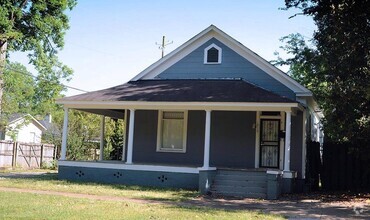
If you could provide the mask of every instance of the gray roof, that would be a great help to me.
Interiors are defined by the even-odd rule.
[[[28,114],[25,113],[14,113],[10,115],[9,116],[8,121],[11,122],[15,121],[24,117]]]
[[[127,83],[106,89],[100,90],[63,98],[59,101],[136,101],[159,102],[254,102],[277,103],[297,103],[296,101],[256,86],[241,79],[235,80],[200,80],[202,79],[197,80],[145,80],[131,81]]]

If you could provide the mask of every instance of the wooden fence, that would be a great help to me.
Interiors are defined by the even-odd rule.
[[[320,144],[316,142],[309,142],[307,145],[307,168],[306,176],[311,186],[311,190],[316,190],[320,189],[320,180],[321,182],[321,189],[328,191],[362,191],[370,190],[370,147],[365,143],[360,141],[356,143],[341,143],[325,142],[323,146],[323,151],[321,155],[320,150]]]
[[[370,190],[370,147],[364,142],[359,141],[356,143],[336,143],[328,142],[324,144],[323,151],[323,167],[321,180],[323,189],[326,190],[348,190],[357,191]]]
[[[315,191],[319,189],[320,183],[320,177],[322,173],[322,166],[320,148],[320,143],[318,142],[308,142],[307,145],[307,157],[306,174],[306,178],[310,185],[310,190],[311,190]]]
[[[50,166],[53,161],[56,157],[56,149],[54,145],[48,144],[35,144],[16,142],[0,141],[0,168],[13,167],[20,167],[29,169],[30,168],[40,168],[43,166]]]

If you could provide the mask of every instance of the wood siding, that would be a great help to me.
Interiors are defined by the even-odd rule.
[[[184,165],[201,166],[203,162],[204,140],[205,111],[188,111],[188,121],[187,144],[185,153],[163,152],[156,152],[158,117],[158,111],[154,110],[137,110],[135,117],[134,146],[133,149],[133,163],[154,163],[178,165]]]
[[[247,168],[254,168],[255,158],[255,138],[256,132],[254,126],[256,119],[256,112],[236,112],[212,111],[211,128],[211,142],[210,165],[217,167]]]
[[[290,156],[291,162],[291,170],[296,171],[299,179],[302,178],[302,145],[303,141],[302,137],[303,133],[303,113],[300,111],[298,111],[296,116],[292,116],[292,120],[291,127],[292,125],[291,132],[292,130],[291,139],[291,158]]]
[[[213,38],[192,52],[181,60],[158,75],[157,78],[166,79],[193,79],[216,78],[242,78],[247,81],[257,85],[265,89],[290,98],[295,99],[295,94],[287,87],[263,71],[216,39]],[[222,48],[222,63],[212,65],[204,64],[204,49],[213,43]]]

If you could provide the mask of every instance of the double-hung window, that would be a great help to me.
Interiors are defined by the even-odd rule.
[[[157,151],[162,152],[182,152],[182,153],[186,152],[186,144],[187,122],[187,111],[159,111],[158,126],[157,149]]]

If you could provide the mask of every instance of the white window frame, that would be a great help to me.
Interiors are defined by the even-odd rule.
[[[159,152],[163,152],[182,153],[186,153],[187,133],[188,113],[188,111],[186,110],[159,110],[158,113],[158,118],[157,137],[157,146],[156,151]],[[162,132],[163,118],[163,112],[180,112],[184,113],[183,130],[183,144],[182,149],[173,149],[163,148],[162,145],[162,140],[163,136]]]
[[[204,51],[204,64],[221,64],[222,60],[222,48],[213,43],[212,44],[205,48]],[[218,62],[207,62],[208,54],[208,50],[212,48],[214,48],[218,50]]]

